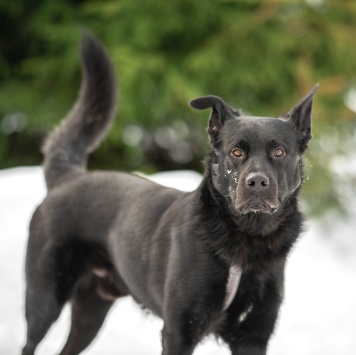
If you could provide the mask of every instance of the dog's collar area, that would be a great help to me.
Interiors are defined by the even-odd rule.
[[[222,312],[226,311],[227,309],[231,304],[237,292],[240,281],[242,274],[242,270],[239,266],[232,265],[229,270],[229,274],[228,279],[226,286],[225,297]]]

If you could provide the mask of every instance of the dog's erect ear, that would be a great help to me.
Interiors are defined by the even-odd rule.
[[[196,109],[202,110],[206,109],[211,108],[212,110],[209,121],[208,132],[210,139],[213,144],[217,143],[219,132],[226,122],[226,121],[235,117],[240,116],[240,113],[231,107],[220,98],[216,96],[204,96],[190,101],[190,106]]]
[[[289,119],[293,121],[297,128],[302,134],[303,138],[302,147],[303,150],[306,149],[311,138],[311,119],[313,99],[316,92],[320,84],[316,84],[313,88],[297,105],[292,108],[288,114]]]

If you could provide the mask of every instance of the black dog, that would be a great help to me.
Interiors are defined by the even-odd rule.
[[[199,187],[194,192],[186,193],[160,186],[137,176],[123,173],[86,171],[87,156],[99,144],[112,120],[115,103],[115,83],[112,66],[99,42],[87,34],[81,48],[83,80],[78,100],[69,115],[48,138],[43,149],[45,157],[44,165],[48,195],[35,212],[31,222],[26,263],[26,317],[28,325],[27,341],[22,354],[30,355],[59,315],[64,304],[70,300],[72,305],[72,324],[69,337],[61,354],[77,354],[87,347],[99,330],[115,299],[129,295],[164,320],[162,335],[163,355],[191,355],[196,345],[205,335],[212,333],[224,340],[235,355],[254,355],[265,354],[283,296],[284,269],[287,255],[301,230],[302,217],[297,204],[297,196],[303,181],[302,156],[311,138],[311,120],[312,102],[317,86],[286,115],[278,118],[244,116],[216,96],[197,98],[189,104],[196,109],[212,109],[208,128],[211,150],[206,160],[206,171]]]

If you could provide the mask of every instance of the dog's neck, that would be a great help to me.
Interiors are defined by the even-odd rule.
[[[297,205],[296,196],[290,198],[277,213],[270,215],[254,214],[238,215],[233,213],[227,202],[225,197],[220,194],[214,186],[211,176],[206,173],[202,182],[197,191],[199,200],[198,204],[200,210],[199,214],[202,225],[200,236],[205,242],[212,253],[220,258],[229,267],[232,265],[240,265],[243,270],[247,269],[251,267],[263,270],[269,261],[276,258],[284,258],[300,233],[303,219]],[[293,215],[293,219],[289,218]]]
[[[241,232],[254,236],[260,236],[265,237],[271,234],[276,231],[285,217],[285,215],[282,210],[280,213],[270,214],[258,212],[252,212],[245,214],[234,214],[232,210],[231,216],[233,220],[236,225]]]

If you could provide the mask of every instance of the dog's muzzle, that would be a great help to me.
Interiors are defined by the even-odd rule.
[[[276,184],[272,181],[271,183],[267,175],[263,173],[249,173],[243,183],[238,185],[235,202],[235,207],[238,212],[243,213],[255,212],[270,213],[274,213],[278,207],[277,188]]]

